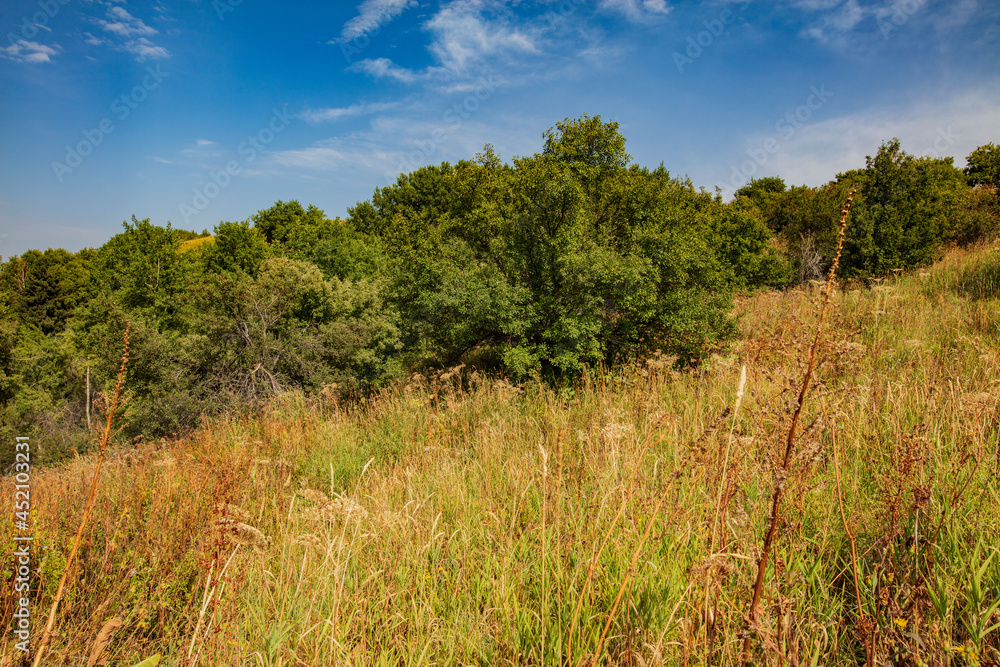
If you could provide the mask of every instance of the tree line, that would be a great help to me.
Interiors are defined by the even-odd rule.
[[[992,143],[975,150],[962,171],[948,158],[914,157],[889,140],[860,168],[841,174],[822,187],[789,187],[775,176],[752,180],[729,202],[660,167],[646,168],[632,162],[617,124],[588,116],[566,120],[544,133],[541,152],[504,162],[489,144],[473,159],[418,168],[349,209],[346,219],[330,219],[316,207],[281,201],[241,222],[223,222],[199,234],[134,218],[98,249],[29,251],[0,263],[0,427],[3,437],[38,437],[43,458],[54,461],[88,446],[86,422],[95,394],[115,377],[124,323],[131,322],[129,437],[167,435],[195,426],[202,416],[251,408],[288,389],[362,396],[415,369],[465,363],[519,380],[536,375],[554,381],[575,377],[587,365],[620,363],[659,351],[691,366],[730,343],[739,331],[731,312],[735,292],[786,287],[822,276],[832,260],[841,207],[850,189],[857,189],[841,263],[843,278],[864,281],[934,261],[948,245],[968,245],[990,239],[1000,227],[1000,152]]]

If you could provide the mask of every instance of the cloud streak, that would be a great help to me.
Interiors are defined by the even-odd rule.
[[[398,102],[388,103],[354,104],[348,107],[308,110],[302,113],[300,116],[308,122],[315,124],[326,122],[333,122],[348,117],[372,114],[394,109],[398,107]]]
[[[138,36],[149,36],[158,34],[158,31],[145,24],[142,20],[135,17],[122,7],[118,6],[113,6],[108,9],[107,14],[110,20],[97,20],[98,24],[107,31],[125,38],[130,38]]]
[[[426,83],[447,91],[464,90],[470,81],[482,76],[483,72],[502,69],[509,77],[518,71],[533,72],[536,59],[546,56],[546,32],[551,32],[555,23],[537,17],[530,19],[516,17],[506,3],[495,0],[455,0],[443,6],[421,26],[431,36],[426,47],[436,63],[419,69],[410,69],[386,57],[370,58],[353,63],[347,70],[365,74],[375,79],[383,79],[407,85]]]
[[[400,83],[409,84],[413,83],[419,79],[427,78],[427,72],[421,73],[400,67],[387,58],[364,59],[351,66],[348,70],[366,74],[376,79],[384,78],[394,80]]]
[[[416,0],[366,0],[358,6],[358,15],[344,25],[340,38],[331,43],[347,42],[380,29],[382,25],[394,19],[409,7],[416,6]]]
[[[903,114],[896,110],[872,109],[803,126],[781,148],[756,176],[779,175],[789,184],[823,185],[838,174],[856,168],[864,168],[866,156],[874,155],[883,141],[899,137],[902,149],[913,155],[937,157],[954,156],[957,167],[964,166],[964,157],[982,143],[982,128],[990,126],[1000,115],[1000,95],[990,89],[965,93],[954,99],[944,94],[939,101],[921,103]],[[746,146],[750,148],[760,144],[766,135],[756,135],[748,139]],[[729,183],[718,183],[730,191]]]
[[[600,7],[605,10],[624,15],[628,20],[634,23],[644,23],[654,19],[662,17],[668,14],[672,8],[666,4],[665,0],[601,0]]]
[[[52,57],[58,54],[57,47],[53,48],[36,42],[21,39],[7,47],[0,47],[0,58],[11,60],[15,62],[26,63],[47,63],[51,62]]]
[[[128,12],[124,7],[113,5],[107,9],[107,19],[96,19],[96,24],[109,34],[109,37],[100,37],[85,32],[85,43],[95,46],[106,46],[113,49],[133,54],[138,62],[143,62],[147,59],[166,59],[172,54],[165,48],[152,42],[149,37],[159,34],[159,32]]]

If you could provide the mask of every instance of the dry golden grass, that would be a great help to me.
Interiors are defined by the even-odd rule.
[[[177,249],[178,252],[188,252],[204,250],[205,246],[215,242],[215,236],[206,236],[192,239],[182,242]]]

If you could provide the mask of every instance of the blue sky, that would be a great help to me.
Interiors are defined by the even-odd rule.
[[[431,163],[471,158],[489,141],[504,159],[540,151],[543,132],[565,118],[591,114],[619,122],[634,162],[691,177],[695,185],[729,194],[752,177],[779,175],[791,184],[818,185],[863,162],[885,140],[898,136],[908,153],[954,156],[958,167],[977,145],[1000,142],[1000,3],[990,0],[738,0],[682,3],[663,0],[454,1],[388,0],[284,4],[267,0],[4,0],[0,13],[0,257],[8,257],[31,248],[100,246],[133,216],[200,232],[226,220],[242,220],[281,199],[317,205],[333,218],[403,172]]]

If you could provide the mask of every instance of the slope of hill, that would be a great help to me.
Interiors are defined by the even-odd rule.
[[[787,473],[780,471],[787,433],[817,323],[819,294],[801,290],[763,292],[737,302],[743,336],[733,356],[716,356],[696,372],[679,373],[661,356],[612,372],[593,370],[562,390],[530,382],[520,387],[458,367],[428,377],[413,376],[359,406],[287,393],[256,417],[211,421],[187,439],[118,447],[111,453],[69,594],[62,605],[50,660],[62,664],[83,660],[108,618],[121,618],[107,651],[114,663],[132,665],[155,652],[164,654],[162,665],[288,665],[587,664],[637,665],[738,664],[746,635],[757,664],[985,664],[1000,659],[1000,516],[998,422],[1000,415],[1000,246],[954,252],[928,270],[885,280],[870,289],[844,289],[833,297]],[[32,474],[34,550],[41,557],[31,591],[32,637],[38,637],[80,518],[94,461],[87,457]],[[746,627],[753,583],[776,484],[785,494],[757,623]],[[13,479],[2,479],[3,507],[14,498]],[[1,603],[4,622],[11,620],[12,603]],[[12,525],[6,522],[0,532],[10,545]]]

